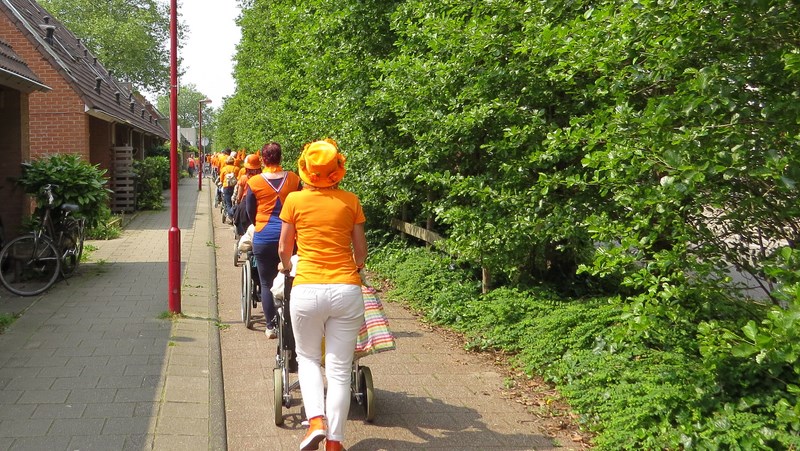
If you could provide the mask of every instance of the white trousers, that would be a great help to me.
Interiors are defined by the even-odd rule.
[[[298,364],[298,377],[307,418],[325,415],[328,425],[327,439],[339,441],[344,441],[345,425],[349,410],[351,397],[350,388],[352,365],[358,333],[363,322],[364,304],[360,286],[343,284],[303,284],[292,287],[290,311],[295,340]],[[321,369],[323,335],[325,342],[325,376],[327,380],[327,400]]]

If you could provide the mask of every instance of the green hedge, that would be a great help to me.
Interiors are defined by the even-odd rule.
[[[135,160],[133,168],[135,173],[136,205],[136,210],[161,210],[164,206],[164,202],[163,191],[170,187],[170,162],[168,158],[163,156],[146,157],[142,160]]]

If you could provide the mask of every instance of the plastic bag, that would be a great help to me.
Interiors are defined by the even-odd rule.
[[[247,229],[245,233],[240,237],[238,244],[238,248],[240,252],[247,252],[252,250],[252,242],[254,231],[254,225],[251,224]]]

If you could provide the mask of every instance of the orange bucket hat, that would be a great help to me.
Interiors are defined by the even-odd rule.
[[[261,157],[257,154],[251,154],[246,157],[244,161],[244,165],[245,169],[261,169]]]
[[[343,178],[346,172],[345,167],[346,158],[338,151],[338,147],[335,141],[331,139],[326,139],[307,144],[304,148],[298,161],[299,177],[307,184],[319,188],[326,188],[334,185],[340,182]]]

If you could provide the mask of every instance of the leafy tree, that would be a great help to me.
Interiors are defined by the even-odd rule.
[[[208,97],[198,90],[195,84],[191,84],[179,86],[178,97],[178,123],[180,127],[196,128],[199,124],[199,111],[200,101],[204,100]],[[206,136],[211,136],[216,118],[215,109],[210,105],[203,105],[203,134]],[[158,110],[168,115],[170,109],[170,95],[158,95],[156,103]]]
[[[393,38],[388,25],[388,13],[400,2],[379,0],[334,2],[327,0],[311,0],[300,6],[290,1],[247,1],[242,3],[242,13],[238,20],[243,33],[235,59],[234,76],[237,82],[237,91],[225,104],[220,114],[219,144],[232,147],[260,148],[266,141],[275,140],[283,144],[285,161],[291,166],[304,143],[317,138],[331,137],[337,140],[353,163],[360,160],[359,154],[369,147],[362,123],[371,119],[364,107],[373,77],[377,75],[375,63],[381,56],[391,51]],[[360,183],[355,175],[345,182],[354,185]]]
[[[619,314],[595,345],[564,355],[558,379],[572,385],[566,392],[590,415],[614,430],[603,439],[609,448],[624,441],[652,448],[704,447],[795,448],[800,427],[796,384],[779,382],[796,379],[797,245],[800,234],[800,122],[797,0],[690,0],[683,2],[602,0],[501,0],[311,1],[246,0],[240,20],[243,35],[236,58],[237,93],[222,106],[219,131],[227,143],[259,145],[269,138],[281,141],[291,159],[305,141],[324,136],[336,138],[349,160],[346,187],[361,195],[373,230],[399,216],[442,233],[444,250],[465,267],[489,267],[499,285],[528,289],[546,283],[580,299],[603,291]],[[738,302],[743,292],[729,280],[731,267],[755,274],[775,305],[766,318],[759,307]],[[465,321],[463,311],[446,311],[461,295],[435,299],[436,318]],[[638,394],[646,393],[676,408],[666,417],[652,417]],[[630,416],[616,414],[627,393],[637,393],[639,408]],[[627,370],[641,359],[659,362],[644,375]],[[602,384],[619,380],[626,382],[610,391]]]
[[[277,139],[295,153],[305,141],[326,135],[338,139],[356,169],[346,181],[385,222],[400,215],[445,234],[447,251],[462,260],[490,268],[503,284],[572,280],[584,284],[603,278],[628,295],[650,297],[652,286],[666,299],[687,300],[698,294],[688,283],[712,289],[731,263],[763,277],[760,261],[780,242],[796,243],[800,227],[797,222],[798,136],[796,90],[798,76],[792,3],[762,2],[751,8],[729,1],[697,1],[681,6],[650,1],[630,3],[565,1],[545,4],[504,0],[476,4],[468,1],[337,2],[315,0],[298,7],[294,1],[245,1],[240,23],[243,33],[236,60],[237,94],[224,106],[220,119],[225,143],[259,147],[266,139]],[[392,189],[372,189],[376,181]]]
[[[62,22],[75,34],[82,39],[88,49],[95,54],[107,69],[113,70],[116,77],[132,83],[137,89],[155,92],[167,90],[169,79],[169,48],[163,44],[169,40],[169,4],[156,0],[108,0],[99,3],[93,0],[42,0],[38,2]]]

